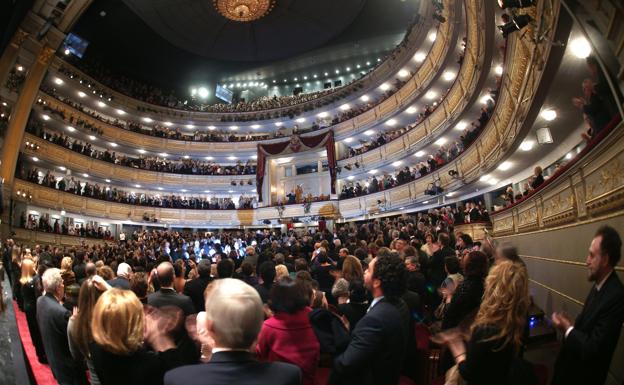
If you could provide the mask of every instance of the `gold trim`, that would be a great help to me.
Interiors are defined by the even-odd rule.
[[[586,264],[580,262],[569,260],[563,259],[559,259],[543,257],[526,255],[520,254],[519,256],[523,258],[527,258],[532,259],[544,261],[564,264],[577,266],[582,267],[586,267]],[[613,269],[616,271],[624,272],[624,267],[622,266],[617,266]]]
[[[529,281],[550,291],[561,296],[562,297],[581,306],[581,307],[584,306],[584,303],[553,288],[540,282],[536,281],[532,279],[529,279]]]
[[[624,216],[624,210],[620,210],[616,212],[606,215],[599,216],[585,221],[581,221],[573,223],[560,226],[547,228],[539,230],[522,233],[518,233],[506,235],[495,235],[494,238],[522,236],[526,235],[553,231],[581,225],[589,224],[600,221],[613,218],[619,216]]]

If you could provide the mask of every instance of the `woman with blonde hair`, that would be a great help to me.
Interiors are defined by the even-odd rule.
[[[289,273],[287,268],[285,265],[281,264],[275,266],[276,274],[275,282],[276,281],[277,281],[284,277],[289,277]]]
[[[103,385],[162,384],[165,372],[185,363],[175,346],[173,339],[167,333],[168,320],[160,316],[158,309],[153,309],[144,314],[143,305],[132,291],[113,288],[104,292],[97,301],[91,317],[91,330],[93,341],[89,346],[92,361],[100,382]],[[145,343],[149,344],[153,350],[146,350]]]
[[[61,274],[63,281],[65,287],[68,287],[76,282],[75,274],[72,269],[73,265],[73,259],[69,256],[64,256],[61,261]]]
[[[43,363],[47,363],[46,356],[36,316],[37,300],[42,293],[42,288],[39,280],[35,279],[36,273],[36,266],[34,261],[29,258],[24,258],[21,264],[21,277],[19,281],[21,288],[21,293],[23,300],[23,305],[29,331],[39,362]]]
[[[439,342],[447,344],[457,364],[450,372],[455,368],[463,380],[470,385],[489,385],[510,383],[509,375],[512,365],[520,350],[530,301],[528,291],[528,274],[524,264],[510,261],[501,261],[492,268],[486,279],[483,299],[475,320],[470,329],[471,335],[466,345],[462,338],[462,334],[456,330],[441,334],[436,338]],[[450,373],[447,371],[447,380]]]

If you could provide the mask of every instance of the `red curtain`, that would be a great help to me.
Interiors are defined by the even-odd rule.
[[[262,189],[266,168],[266,157],[306,151],[322,146],[326,147],[331,180],[331,193],[335,195],[336,167],[335,144],[333,131],[330,130],[325,133],[315,136],[301,137],[297,135],[292,135],[289,140],[268,144],[258,144],[257,151],[256,188],[260,202],[263,202]]]

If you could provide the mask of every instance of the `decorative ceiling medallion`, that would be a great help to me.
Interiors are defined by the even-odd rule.
[[[227,19],[239,22],[250,22],[261,18],[268,14],[273,8],[277,0],[213,0],[214,5],[218,12]]]

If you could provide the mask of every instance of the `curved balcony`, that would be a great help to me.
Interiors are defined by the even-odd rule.
[[[398,137],[381,146],[352,157],[342,159],[337,162],[339,166],[343,167],[348,164],[358,163],[366,166],[362,171],[369,169],[376,169],[399,158],[406,153],[431,142],[444,131],[455,123],[477,91],[477,87],[485,59],[485,35],[483,30],[475,27],[484,7],[483,3],[478,3],[476,12],[467,12],[467,45],[464,60],[460,70],[451,88],[440,104],[434,109],[432,113],[414,127]]]
[[[255,185],[255,174],[247,175],[210,175],[188,174],[178,174],[153,171],[118,165],[81,154],[28,133],[26,133],[23,139],[40,147],[36,151],[26,147],[23,153],[50,162],[64,166],[76,172],[83,173],[105,179],[113,179],[129,183],[139,183],[143,185],[161,186],[171,188],[183,186],[190,190],[205,190],[207,185],[212,189],[227,189],[232,187],[232,181],[239,185],[242,181],[245,186],[249,180],[253,180]]]
[[[414,95],[427,88],[436,75],[451,46],[448,42],[455,31],[454,22],[443,23],[438,32],[438,36],[429,54],[414,76],[407,81],[400,89],[388,98],[371,109],[355,117],[319,131],[333,129],[338,137],[345,137],[367,129],[378,121],[393,115],[397,110],[410,102]],[[156,151],[165,148],[171,151],[193,152],[210,151],[230,151],[232,146],[230,142],[193,142],[155,137],[130,131],[113,126],[94,118],[89,115],[55,99],[54,97],[41,93],[41,97],[50,107],[67,111],[72,115],[78,116],[83,120],[103,131],[104,139],[118,142],[123,141],[131,145],[139,146]],[[255,151],[256,142],[237,142],[235,144],[237,151]]]
[[[507,40],[507,54],[500,93],[493,116],[475,142],[453,161],[422,178],[391,189],[359,197],[340,201],[340,211],[343,217],[349,217],[376,212],[383,206],[385,209],[398,207],[427,199],[424,193],[428,186],[437,180],[444,189],[448,190],[458,185],[458,181],[448,175],[448,170],[456,170],[466,184],[475,180],[485,171],[490,169],[505,157],[518,135],[530,109],[520,101],[533,99],[537,93],[544,67],[536,63],[547,61],[551,48],[548,43],[542,42],[538,45],[522,40],[512,34]],[[551,35],[554,31],[559,9],[549,14],[543,14],[543,5],[531,16],[547,24]]]
[[[184,226],[199,226],[208,227],[212,226],[227,227],[248,226],[260,223],[265,220],[270,220],[285,217],[320,216],[328,218],[336,218],[339,214],[337,201],[312,202],[307,213],[303,204],[286,205],[281,213],[276,207],[267,207],[255,209],[225,210],[199,210],[152,207],[118,203],[89,198],[22,180],[15,179],[13,196],[16,201],[28,201],[25,197],[16,194],[18,190],[28,192],[32,201],[44,207],[67,211],[67,212],[117,220],[129,220],[142,223],[144,215],[157,218],[159,223],[164,224]]]
[[[585,150],[537,190],[526,198],[510,207],[491,214],[494,236],[502,236],[527,233],[581,223],[623,215],[624,199],[624,123],[620,123],[611,129],[609,135],[594,146]]]
[[[408,42],[413,42],[411,47],[403,47],[399,46],[389,55],[390,59],[385,60],[363,77],[335,91],[309,101],[294,105],[277,108],[245,112],[212,112],[190,111],[166,107],[138,100],[110,88],[58,57],[55,57],[50,67],[58,71],[61,66],[71,69],[73,72],[82,73],[82,77],[86,79],[91,83],[96,84],[96,88],[104,89],[118,101],[122,101],[121,106],[132,110],[146,110],[159,115],[170,117],[178,117],[192,120],[214,122],[222,121],[222,117],[226,117],[228,121],[250,121],[249,117],[257,114],[272,115],[271,118],[290,115],[295,109],[299,112],[308,111],[319,105],[323,106],[332,103],[338,95],[351,95],[359,89],[369,87],[378,82],[383,82],[387,77],[396,72],[410,58],[413,52],[410,48],[418,47],[425,38],[430,26],[428,22],[433,14],[433,7],[429,2],[423,1],[419,12],[422,16],[419,22],[412,26],[406,36]]]

